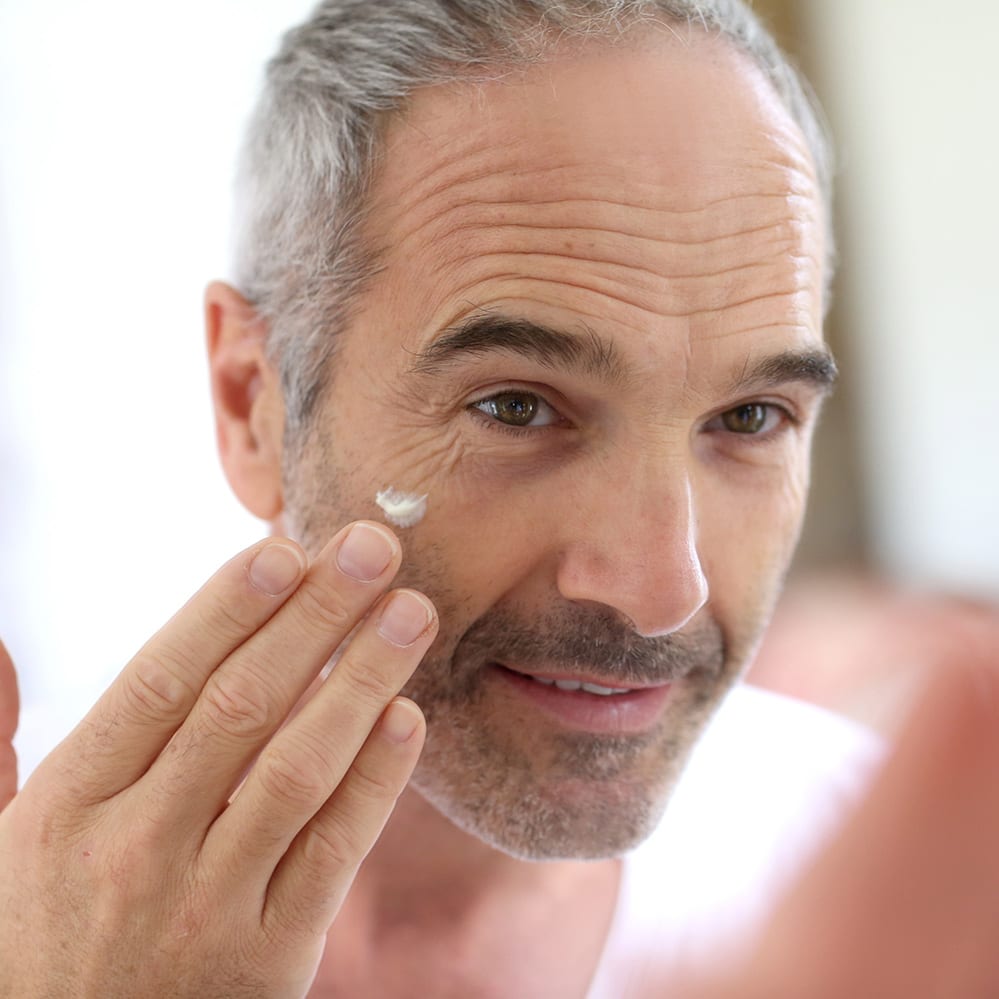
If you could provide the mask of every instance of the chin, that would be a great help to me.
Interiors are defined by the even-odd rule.
[[[623,780],[599,781],[575,778],[542,785],[497,787],[496,780],[485,783],[466,774],[461,793],[419,767],[410,785],[438,812],[460,830],[508,856],[524,861],[601,860],[619,857],[641,844],[658,826],[683,766],[676,764],[652,786]]]

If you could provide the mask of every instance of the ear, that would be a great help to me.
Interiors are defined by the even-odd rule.
[[[273,522],[283,510],[281,464],[284,421],[284,406],[277,373],[267,358],[265,347],[266,326],[253,305],[232,287],[221,282],[213,282],[205,292],[206,335],[218,451],[226,477],[238,498],[251,513],[263,520]]]

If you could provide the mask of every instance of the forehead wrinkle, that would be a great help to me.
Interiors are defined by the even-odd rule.
[[[591,264],[613,273],[619,272],[645,280],[635,280],[633,284],[648,287],[651,280],[657,288],[666,283],[684,281],[694,282],[761,270],[771,270],[783,263],[793,264],[816,263],[815,258],[809,254],[798,253],[784,240],[774,240],[773,255],[762,259],[751,259],[746,262],[734,262],[706,270],[703,265],[689,270],[679,269],[671,258],[668,273],[634,261],[622,262],[618,259],[588,253],[527,248],[516,249],[508,248],[493,250],[471,250],[446,262],[437,261],[431,273],[440,273],[450,266],[507,258],[537,258],[541,260],[565,260]],[[703,263],[716,263],[713,258]],[[724,257],[717,254],[719,264]]]
[[[470,133],[468,129],[450,142],[443,136],[434,136],[420,148],[405,150],[405,143],[397,143],[370,195],[375,212],[391,227],[393,239],[404,238],[425,219],[479,205],[500,205],[508,210],[520,205],[534,209],[546,204],[567,206],[575,199],[584,205],[602,199],[619,203],[622,190],[628,193],[632,207],[689,216],[750,194],[787,200],[799,196],[809,201],[818,201],[816,182],[810,159],[794,148],[800,137],[757,135],[755,141],[724,150],[726,155],[679,181],[671,172],[671,159],[638,155],[639,162],[658,175],[654,181],[637,177],[635,155],[616,162],[603,147],[600,160],[562,149],[558,162],[547,166],[538,162],[539,150],[515,127],[512,140],[500,144],[490,132],[480,129]],[[586,195],[581,199],[566,198],[563,192],[581,184]],[[675,158],[679,164],[685,159],[681,150]],[[731,191],[735,179],[740,189]]]
[[[741,228],[737,231],[709,237],[702,240],[683,240],[672,237],[660,237],[595,225],[586,226],[580,225],[567,226],[552,224],[507,221],[490,224],[488,228],[496,232],[506,229],[528,233],[542,233],[561,232],[567,236],[583,237],[595,235],[617,237],[626,237],[637,242],[653,244],[657,246],[696,247],[710,246],[714,243],[733,240],[743,237],[756,235],[770,230],[779,231],[786,228],[801,229],[801,222],[796,219],[787,219],[782,222]],[[482,230],[484,225],[479,221],[470,221],[450,227],[449,234],[457,235],[464,232]],[[787,236],[784,245],[789,246],[793,238]]]
[[[602,270],[620,272],[624,276],[618,279],[611,274],[588,273],[586,280],[571,278],[561,272],[556,276],[546,275],[543,267],[537,266],[526,272],[505,272],[510,280],[545,281],[593,294],[629,307],[636,308],[649,315],[679,318],[724,310],[772,298],[799,294],[808,290],[806,284],[800,281],[793,286],[778,287],[764,296],[737,297],[745,280],[722,281],[723,277],[738,278],[775,269],[773,262],[760,262],[737,266],[705,274],[672,276],[665,277],[655,272],[644,272],[645,280],[634,280],[644,273],[630,265],[602,264]],[[494,259],[510,256],[529,259],[580,260],[585,258],[551,254],[508,251],[502,254],[483,254],[474,258],[488,269]],[[487,280],[498,276],[487,270]]]
[[[651,196],[639,201],[621,199],[619,190],[594,191],[584,198],[572,197],[485,197],[476,189],[474,198],[453,191],[434,202],[400,207],[385,241],[400,257],[413,256],[413,244],[436,247],[431,260],[447,265],[446,248],[454,243],[464,248],[480,240],[495,243],[510,235],[516,240],[571,239],[599,239],[614,247],[622,247],[628,257],[651,250],[702,251],[723,249],[725,245],[773,229],[782,251],[799,247],[805,242],[821,243],[821,219],[814,198],[789,192],[786,188],[770,192],[753,185],[751,189],[686,207],[677,207],[675,198],[664,198],[660,187],[647,185]]]
[[[520,223],[530,228],[612,233],[666,244],[699,246],[710,241],[778,225],[819,224],[820,216],[811,192],[787,187],[772,191],[762,190],[760,185],[746,186],[746,190],[680,207],[678,191],[673,198],[664,198],[664,188],[655,184],[630,185],[628,201],[620,197],[622,185],[629,186],[622,177],[610,177],[604,190],[591,188],[586,197],[530,196],[523,190],[499,192],[496,197],[485,197],[486,192],[476,191],[477,182],[450,187],[437,197],[404,203],[396,208],[387,234],[393,245],[402,246],[429,229],[429,238],[439,238],[438,228],[444,234],[519,224],[514,217],[519,212],[531,221]],[[756,227],[743,225],[743,213],[757,207],[770,201],[764,224]],[[461,196],[464,186],[472,187],[475,197]]]
[[[817,266],[812,258],[789,253],[762,261],[742,262],[704,273],[663,273],[632,265],[598,261],[578,255],[551,252],[506,250],[493,253],[469,253],[464,263],[452,260],[432,273],[439,281],[441,272],[455,267],[469,274],[471,280],[465,290],[506,280],[520,283],[545,282],[597,296],[654,316],[684,317],[709,312],[720,312],[766,298],[807,294],[810,286],[803,276],[810,265]],[[747,287],[757,288],[764,282],[770,289],[766,296],[744,294]],[[588,267],[565,268],[566,260],[587,263]],[[751,281],[752,277],[762,275],[770,280]]]
[[[756,299],[743,291],[751,276],[772,271],[769,291],[775,296],[813,294],[816,315],[812,324],[818,324],[822,262],[818,241],[809,239],[810,227],[800,217],[788,217],[787,210],[777,213],[775,222],[717,235],[706,254],[698,242],[661,244],[655,237],[636,238],[609,231],[589,229],[605,244],[585,253],[531,248],[532,241],[552,246],[561,230],[569,240],[572,234],[561,226],[481,225],[465,218],[453,233],[433,235],[434,253],[405,251],[396,243],[388,251],[406,271],[421,270],[415,288],[419,296],[442,294],[453,303],[461,297],[474,304],[511,295],[490,293],[497,283],[546,282],[547,287],[577,288],[639,309],[645,314],[633,324],[637,328],[647,327],[647,315],[695,316],[724,307],[736,307]],[[599,299],[587,309],[580,301],[564,302],[570,309],[605,316],[607,306]],[[607,252],[605,242],[625,248],[617,254]],[[653,254],[661,259],[657,268],[648,266]],[[623,264],[612,257],[626,255],[632,259]],[[795,311],[806,315],[808,309],[799,305]],[[787,315],[773,317],[775,322],[786,321]],[[569,261],[568,267],[559,268],[559,261]],[[517,248],[503,250],[505,243]]]
[[[460,209],[435,218],[392,241],[398,252],[404,256],[412,243],[431,243],[438,248],[431,263],[440,270],[482,254],[482,243],[510,247],[493,252],[552,254],[556,252],[545,248],[558,241],[593,248],[589,253],[572,253],[567,246],[564,254],[567,258],[633,267],[651,274],[659,272],[643,263],[651,257],[667,257],[669,274],[676,277],[716,274],[729,268],[724,265],[713,271],[704,270],[704,264],[687,271],[676,268],[680,259],[704,256],[706,251],[724,260],[736,257],[747,243],[746,250],[757,258],[769,252],[801,257],[800,249],[808,240],[807,219],[784,212],[774,212],[773,218],[761,224],[727,224],[730,220],[719,219],[710,232],[701,234],[701,238],[682,238],[669,232],[642,233],[619,218],[617,226],[578,223],[510,220],[502,208],[484,214],[502,216],[498,219],[466,217],[472,209],[463,205]],[[619,208],[605,202],[594,202],[594,210]],[[457,250],[450,256],[440,251],[452,245]],[[446,224],[448,215],[459,215],[459,221]],[[635,209],[647,216],[658,214],[646,209]]]
[[[480,299],[490,283],[501,283],[506,280],[515,281],[519,290],[514,297],[492,289],[489,293],[490,298],[529,297],[530,284],[539,284],[571,289],[578,294],[602,302],[613,301],[660,323],[664,319],[694,320],[703,317],[712,317],[717,324],[718,314],[723,310],[728,312],[781,299],[793,299],[800,296],[803,290],[799,287],[776,289],[765,294],[750,296],[736,300],[726,300],[723,306],[711,303],[688,309],[678,308],[664,311],[657,302],[656,307],[648,307],[606,289],[600,290],[562,276],[550,277],[537,274],[525,275],[517,271],[504,274],[490,275],[488,281],[472,280],[464,289],[465,297],[475,288]],[[575,297],[572,302],[563,304],[577,314],[607,318],[606,310],[585,311]],[[650,325],[647,321],[633,328],[647,332]],[[793,310],[796,314],[807,315],[807,309],[798,307]],[[774,321],[773,326],[788,325]],[[622,321],[615,317],[615,326]]]
[[[457,291],[454,297],[456,301],[462,302],[464,308],[488,309],[494,307],[489,304],[477,304],[470,294],[474,291],[479,292],[478,301],[518,301],[519,296],[490,296],[485,300],[482,295],[481,282],[477,280],[472,280]],[[589,311],[580,303],[573,303],[571,311],[583,324],[588,320],[598,325],[605,325],[608,320],[606,310]],[[623,317],[617,316],[614,320],[614,327],[632,331],[635,335],[644,336],[649,332],[648,323],[632,323]],[[452,325],[460,319],[452,317],[439,321],[430,321],[429,327],[440,328]],[[518,280],[523,276],[515,273],[508,273],[494,276],[496,280]]]
[[[740,337],[756,333],[767,333],[776,334],[786,332],[793,334],[794,339],[809,343],[821,343],[821,337],[807,321],[750,324],[750,322],[731,324],[729,328],[721,328],[710,318],[702,324],[708,328],[702,332],[698,330],[690,336],[699,344],[709,345],[736,337]],[[688,319],[692,324],[698,323],[703,317],[693,316]]]

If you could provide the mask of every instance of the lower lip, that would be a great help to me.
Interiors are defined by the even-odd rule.
[[[489,668],[491,674],[509,690],[532,704],[566,728],[593,733],[610,734],[629,734],[640,733],[652,727],[660,718],[671,689],[669,684],[633,690],[625,694],[602,695],[581,691],[563,691],[555,686],[542,683],[500,666],[494,665]]]

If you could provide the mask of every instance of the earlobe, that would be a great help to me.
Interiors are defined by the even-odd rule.
[[[283,509],[281,466],[284,411],[278,376],[265,351],[266,325],[253,306],[234,287],[215,281],[205,291],[206,336],[218,450],[226,477],[238,498],[251,513],[265,521],[274,521]]]

